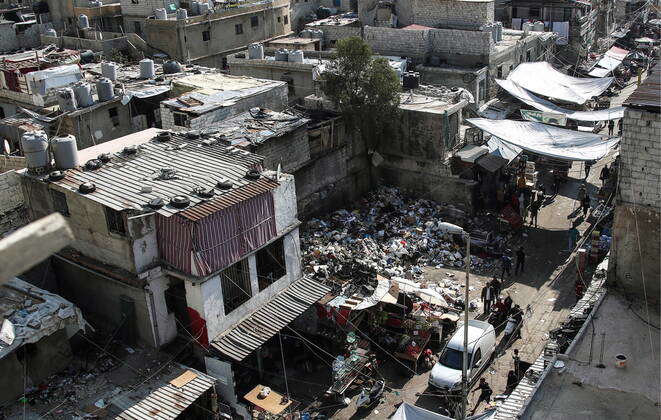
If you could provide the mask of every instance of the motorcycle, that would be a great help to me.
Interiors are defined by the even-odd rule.
[[[357,409],[364,409],[373,408],[380,400],[385,388],[385,381],[379,380],[374,383],[371,387],[364,387],[359,395],[357,399],[356,405]]]
[[[504,337],[507,343],[511,342],[514,338],[520,338],[520,332],[522,325],[522,319],[514,315],[510,315],[507,320],[507,323],[504,332]]]

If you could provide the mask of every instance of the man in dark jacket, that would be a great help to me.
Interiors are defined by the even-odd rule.
[[[520,268],[521,273],[525,272],[524,271],[525,256],[526,256],[523,246],[520,246],[518,250],[516,252],[516,258],[515,275],[518,274]]]

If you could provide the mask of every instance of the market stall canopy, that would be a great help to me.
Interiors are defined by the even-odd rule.
[[[377,274],[377,285],[372,294],[368,296],[363,296],[353,295],[349,297],[343,296],[337,296],[327,303],[329,306],[337,308],[341,307],[348,308],[352,310],[360,310],[369,308],[374,306],[380,302],[392,303],[396,303],[397,301],[396,297],[390,295],[391,284],[390,280]]]
[[[487,142],[487,146],[489,149],[490,154],[506,159],[509,163],[517,157],[521,153],[523,149],[510,143],[506,143],[496,136],[492,136]]]
[[[496,80],[497,84],[512,95],[524,103],[541,111],[563,114],[569,119],[580,121],[603,121],[621,118],[624,116],[624,107],[616,107],[608,109],[589,111],[575,111],[563,108],[533,94],[516,83],[508,79],[509,80]]]
[[[391,420],[453,420],[451,417],[445,416],[405,402],[403,402],[395,413],[391,418]],[[467,420],[485,420],[493,415],[494,411],[493,409],[480,414],[466,417]]]
[[[609,49],[597,63],[594,69],[588,73],[590,76],[597,77],[602,77],[606,75],[614,70],[621,65],[623,60],[626,58],[630,51],[614,46],[610,49]],[[603,70],[607,70],[604,74]]]
[[[583,104],[592,98],[600,95],[610,86],[614,79],[613,77],[601,78],[580,78],[569,76],[553,68],[551,64],[547,62],[532,62],[530,63],[521,63],[508,77],[509,80],[532,92],[552,98],[572,103]]]
[[[530,152],[558,159],[574,161],[587,161],[601,159],[619,142],[619,138],[610,139],[606,140],[599,135],[574,131],[534,122],[506,120],[493,120],[478,118],[466,119],[471,124],[501,139],[505,142],[512,144]]]
[[[294,282],[268,302],[264,304],[252,314],[237,325],[216,337],[210,344],[217,350],[226,356],[237,361],[241,361],[296,318],[330,291],[329,287],[317,282],[313,279],[304,277]]]

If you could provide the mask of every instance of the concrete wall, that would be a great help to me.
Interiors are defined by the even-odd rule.
[[[300,168],[309,161],[310,157],[309,145],[307,135],[307,127],[304,125],[294,131],[278,137],[268,139],[261,143],[250,147],[250,151],[259,155],[264,156],[264,163],[266,168],[276,170],[280,164],[283,172],[292,173]]]
[[[120,0],[121,10],[122,15],[147,17],[153,15],[155,9],[162,8],[166,5],[174,4],[177,7],[179,7],[179,0]]]
[[[292,30],[298,32],[303,28],[305,23],[304,20],[305,17],[316,12],[320,5],[320,0],[291,0],[291,10]]]
[[[404,30],[393,28],[387,28],[367,26],[364,29],[364,39],[376,53],[384,55],[405,56],[421,61],[425,60],[430,50],[428,30]]]
[[[620,145],[619,184],[613,231],[614,238],[613,243],[616,282],[625,288],[627,293],[640,297],[646,294],[649,299],[658,303],[660,290],[660,231],[661,193],[660,189],[661,163],[661,114],[627,108],[623,121],[623,137]],[[643,278],[646,285],[643,289]]]
[[[34,24],[30,26],[26,25],[17,25],[13,22],[4,21],[0,23],[0,52],[7,52],[18,49],[25,48],[33,48],[40,45],[40,34],[44,28],[51,25],[44,25]],[[22,28],[23,30],[19,32],[18,28]]]
[[[315,66],[311,64],[303,63],[282,62],[271,60],[240,59],[232,56],[228,58],[229,71],[231,75],[240,75],[258,78],[288,82],[289,103],[300,101],[307,96],[316,93],[316,84],[313,78],[313,70]]]
[[[63,48],[83,50],[91,50],[97,52],[102,52],[105,54],[109,54],[114,50],[128,50],[132,48],[125,37],[117,37],[108,39],[104,33],[104,40],[98,40],[67,36],[55,36],[41,35],[41,44],[44,45],[53,44]]]
[[[288,105],[287,90],[288,92],[287,83],[283,83],[265,92],[237,100],[235,104],[210,111],[196,117],[192,115],[189,121],[189,129],[203,129],[208,128],[217,122],[223,121],[239,114],[245,112],[254,107],[263,107],[277,111],[283,110]],[[168,130],[180,130],[184,129],[183,127],[175,126],[174,121],[173,112],[179,112],[161,103],[161,108],[162,128]]]
[[[15,171],[8,169],[4,170],[0,169],[0,238],[6,234],[26,224],[27,222],[27,215],[24,206],[24,199],[20,181],[20,177]],[[8,161],[8,157],[0,156],[0,165],[4,161]]]
[[[98,103],[90,108],[77,111],[65,117],[62,123],[61,132],[65,134],[71,134],[75,136],[79,150],[101,143],[131,134],[136,131],[132,128],[131,114],[128,105],[122,105],[118,100],[105,103]],[[117,121],[119,125],[115,126],[113,121],[110,117],[109,110],[114,109],[117,113]]]
[[[324,34],[324,39],[325,45],[332,47],[337,40],[353,37],[362,37],[362,29],[360,26],[336,25],[306,25],[305,29],[321,30]]]
[[[441,0],[412,0],[413,19],[413,23],[426,26],[437,27],[448,24],[465,23],[481,25],[493,22],[495,13],[494,2],[489,0],[483,1]]]

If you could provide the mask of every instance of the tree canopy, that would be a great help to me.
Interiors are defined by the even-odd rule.
[[[335,105],[349,123],[360,130],[370,147],[374,148],[389,126],[396,118],[400,97],[401,88],[400,81],[395,71],[391,68],[387,59],[383,58],[374,58],[371,48],[361,38],[353,37],[337,41],[337,52],[324,72],[322,90]]]

